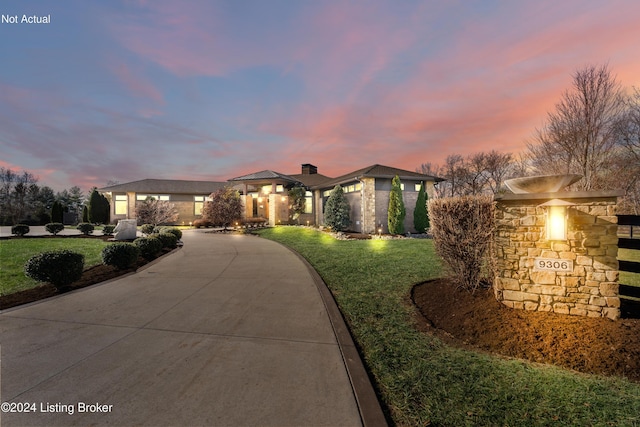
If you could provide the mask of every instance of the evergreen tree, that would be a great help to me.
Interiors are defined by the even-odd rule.
[[[88,222],[95,224],[101,224],[108,223],[109,217],[109,203],[105,196],[101,194],[94,188],[90,195],[88,205]]]
[[[404,221],[406,213],[402,195],[401,183],[399,177],[396,175],[393,179],[390,194],[388,210],[388,228],[390,234],[404,234]]]
[[[296,186],[288,191],[288,195],[290,204],[290,208],[292,216],[292,219],[297,220],[298,226],[300,223],[300,215],[305,212],[306,204],[306,189],[300,186]]]
[[[325,224],[335,231],[340,231],[344,230],[349,226],[350,222],[349,212],[350,208],[346,197],[341,186],[336,185],[330,194],[326,202],[324,216]]]
[[[88,211],[89,211],[87,205],[83,206],[82,217],[82,222],[86,223],[90,221],[89,220]]]
[[[58,223],[62,223],[63,221],[63,211],[62,204],[58,201],[56,200],[53,204],[51,210],[51,222]]]
[[[429,226],[429,219],[427,209],[427,199],[428,197],[425,190],[425,186],[424,182],[422,182],[419,190],[415,208],[414,209],[414,227],[418,233],[424,233]]]

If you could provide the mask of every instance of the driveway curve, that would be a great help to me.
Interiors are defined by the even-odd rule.
[[[273,242],[251,236],[213,234],[191,229],[183,234],[184,247],[136,274],[40,302],[0,313],[1,386],[3,407],[0,421],[3,426],[52,425],[127,425],[178,426],[232,425],[349,426],[363,425],[341,349],[313,275],[305,263],[285,247]]]

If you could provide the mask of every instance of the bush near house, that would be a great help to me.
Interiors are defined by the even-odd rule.
[[[324,217],[326,225],[335,231],[343,231],[350,225],[349,206],[348,201],[341,186],[336,185],[328,197],[325,207],[325,212]]]
[[[436,250],[453,274],[460,287],[472,292],[479,287],[482,274],[492,275],[491,266],[490,251],[495,226],[493,217],[494,213],[494,202],[490,196],[462,196],[449,198],[434,199],[429,202],[428,209],[435,246]]]
[[[84,255],[67,250],[61,250],[57,251],[50,251],[39,254],[32,257],[26,262],[24,269],[25,275],[33,279],[44,282],[49,282],[59,289],[64,287],[81,278],[84,266]]]
[[[388,229],[390,234],[404,234],[404,220],[406,216],[406,211],[402,195],[401,182],[397,174],[393,179],[389,197],[388,214]]]
[[[64,225],[60,222],[53,222],[45,225],[45,230],[55,236],[56,235],[61,231],[64,230]]]
[[[193,221],[193,225],[195,228],[199,228],[203,227],[208,228],[213,226],[213,224],[211,221],[204,219],[195,219],[197,220]]]
[[[414,226],[415,230],[419,233],[425,233],[430,226],[427,208],[427,202],[428,198],[427,194],[425,190],[425,184],[426,183],[422,182],[418,194],[415,208],[414,209]]]
[[[17,224],[13,226],[12,225],[11,232],[12,234],[18,236],[24,236],[24,235],[29,233],[30,229],[29,225],[23,224]]]
[[[179,228],[175,227],[172,227],[167,226],[158,228],[156,227],[157,231],[153,231],[160,234],[165,233],[170,233],[175,235],[179,241],[182,237],[182,232]]]
[[[132,243],[122,242],[117,242],[104,247],[101,253],[103,264],[113,266],[117,269],[121,270],[126,269],[134,265],[138,258],[140,251],[138,247]]]
[[[115,226],[114,225],[105,225],[103,228],[103,235],[112,236],[115,228]]]

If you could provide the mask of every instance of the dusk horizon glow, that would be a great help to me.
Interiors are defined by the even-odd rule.
[[[221,181],[265,169],[296,175],[304,163],[315,164],[321,174],[335,177],[375,163],[412,170],[427,162],[440,165],[449,154],[469,155],[480,151],[521,152],[572,82],[572,73],[585,66],[606,64],[624,88],[640,87],[640,3],[628,0],[551,2],[447,1],[396,2],[391,0],[302,2],[287,0],[234,2],[230,1],[31,1],[8,0],[0,3],[0,57],[0,165],[18,172],[26,170],[39,177],[39,183],[58,191],[77,185],[85,192],[93,186],[104,187],[110,181],[127,182],[149,178]],[[20,22],[25,15],[32,23]]]

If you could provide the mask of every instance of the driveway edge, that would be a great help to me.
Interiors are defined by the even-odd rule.
[[[363,426],[367,427],[388,426],[387,421],[367,372],[343,317],[332,294],[321,276],[305,258],[297,252],[287,246],[283,245],[292,252],[304,263],[311,275],[316,285],[326,309],[343,359],[356,401]]]

